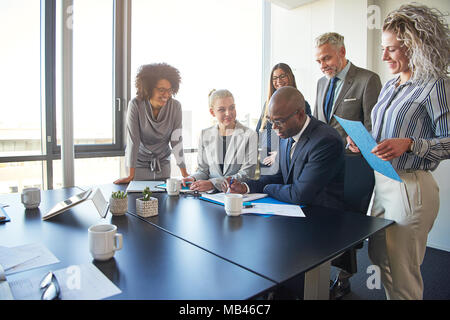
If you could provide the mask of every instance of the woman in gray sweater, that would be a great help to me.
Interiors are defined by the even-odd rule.
[[[114,182],[116,184],[128,183],[133,180],[163,180],[170,177],[170,156],[173,152],[181,172],[184,177],[188,176],[184,159],[182,136],[182,115],[181,104],[171,96],[178,92],[181,78],[177,69],[165,63],[159,63],[140,66],[135,83],[137,91],[136,97],[129,102],[127,117],[127,142],[125,154],[126,165],[129,169],[129,175]]]

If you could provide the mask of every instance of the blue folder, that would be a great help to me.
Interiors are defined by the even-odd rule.
[[[335,116],[334,116],[346,132],[351,138],[360,150],[363,156],[372,169],[396,181],[403,182],[389,161],[382,160],[370,151],[378,144],[376,142],[361,122],[357,121],[348,120]]]
[[[267,197],[255,200],[254,200],[250,202],[243,202],[243,206],[250,205],[254,203],[260,203],[277,204],[292,205],[289,203],[283,202],[278,200],[271,197]],[[212,200],[207,198],[201,197],[198,198],[205,201],[206,201],[223,206],[224,206],[224,204],[220,202]],[[270,214],[254,214],[256,215],[264,217],[270,217],[274,215]],[[305,206],[301,205],[300,207],[302,208]]]

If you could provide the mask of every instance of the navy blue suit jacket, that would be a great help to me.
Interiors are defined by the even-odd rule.
[[[287,166],[286,151],[288,139],[281,139],[279,151],[279,169],[277,174],[261,176],[259,180],[252,180],[247,182],[251,193],[266,193],[270,196],[281,201],[295,204],[308,205],[316,205],[340,209],[344,208],[344,148],[342,140],[337,131],[328,125],[311,117],[311,121],[298,141],[290,163],[290,167]]]

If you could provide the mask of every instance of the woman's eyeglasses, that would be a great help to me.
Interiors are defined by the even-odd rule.
[[[273,76],[272,79],[273,82],[276,82],[278,80],[282,80],[288,77],[288,75],[286,74],[282,74],[278,76]]]
[[[54,274],[50,270],[50,272],[46,274],[43,278],[40,283],[40,286],[41,290],[44,290],[41,297],[41,300],[54,300],[58,298],[60,294],[60,287],[58,282]]]
[[[168,93],[169,95],[173,95],[174,92],[172,88],[167,89],[165,88],[155,88],[158,92],[159,94],[163,94]]]

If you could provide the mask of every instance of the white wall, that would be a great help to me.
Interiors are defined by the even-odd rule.
[[[314,107],[317,80],[323,76],[314,58],[314,39],[322,33],[334,31],[344,35],[348,59],[357,65],[363,67],[367,67],[367,47],[366,14],[367,0],[360,0],[321,0],[292,10],[288,10],[272,4],[272,15],[271,19],[272,27],[271,66],[281,62],[287,63],[293,69],[298,87],[312,107]]]
[[[275,63],[284,62],[290,65],[294,72],[298,87],[312,107],[314,107],[317,81],[322,75],[314,59],[314,38],[323,33],[333,31],[344,35],[348,59],[358,66],[367,68],[379,74],[383,84],[392,77],[381,60],[381,31],[377,29],[368,29],[367,23],[368,19],[367,7],[374,4],[379,11],[381,24],[388,12],[397,8],[402,4],[412,2],[400,0],[319,0],[292,10],[287,10],[272,4],[271,29],[271,68]],[[433,174],[440,188],[440,211],[428,239],[428,246],[450,251],[450,160],[443,162]],[[443,12],[450,12],[450,0],[414,0],[428,6],[437,8]],[[446,17],[449,24],[450,17]]]

